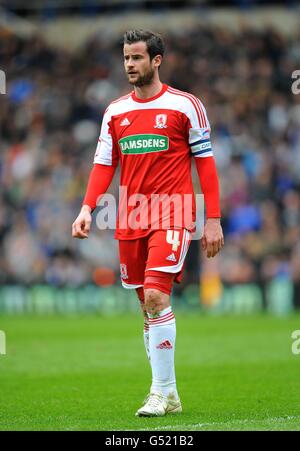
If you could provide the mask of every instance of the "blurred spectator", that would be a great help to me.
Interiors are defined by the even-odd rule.
[[[109,102],[130,90],[123,73],[121,48],[117,42],[104,43],[99,34],[73,55],[64,50],[49,47],[40,35],[26,40],[6,33],[0,37],[0,67],[5,70],[8,82],[8,95],[1,96],[0,123],[0,178],[1,184],[0,209],[1,253],[0,282],[45,282],[56,285],[79,285],[91,281],[94,266],[106,266],[118,273],[117,243],[112,240],[112,232],[95,230],[88,243],[71,239],[70,227],[79,209],[92,163],[103,112]],[[219,170],[222,198],[223,221],[226,245],[219,258],[222,280],[229,284],[268,280],[278,277],[291,278],[299,292],[300,284],[300,97],[291,94],[291,72],[300,65],[299,38],[289,39],[270,29],[260,32],[245,28],[237,34],[217,27],[195,29],[181,36],[166,35],[168,51],[162,69],[162,79],[175,87],[192,92],[204,101],[212,127],[214,150]],[[192,252],[186,270],[197,267],[197,252]],[[117,194],[118,181],[116,177],[109,191]],[[195,278],[187,276],[186,283]]]

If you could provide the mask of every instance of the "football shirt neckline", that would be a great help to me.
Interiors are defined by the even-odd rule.
[[[168,88],[168,85],[164,84],[162,84],[162,88],[159,93],[152,97],[144,99],[138,98],[135,93],[135,91],[132,92],[132,99],[136,102],[143,103],[150,102],[157,99],[158,98],[164,94]]]

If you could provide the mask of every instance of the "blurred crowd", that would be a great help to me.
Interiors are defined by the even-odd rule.
[[[0,96],[0,254],[0,283],[22,282],[26,284],[41,282],[57,285],[80,285],[92,280],[95,268],[109,267],[119,279],[118,244],[113,238],[114,231],[101,231],[94,225],[89,240],[79,241],[71,238],[71,225],[79,211],[93,159],[103,113],[109,102],[130,90],[123,71],[122,48],[119,41],[108,41],[97,35],[74,54],[58,48],[51,48],[39,34],[25,40],[2,30],[0,34],[0,68],[6,72],[7,94]],[[290,39],[270,28],[260,32],[245,28],[237,34],[220,28],[201,28],[179,35],[165,35],[167,50],[161,71],[161,80],[177,88],[191,92],[200,98],[206,107],[212,127],[212,141],[220,177],[223,223],[226,245],[218,258],[218,265],[224,284],[256,282],[261,283],[277,278],[291,279],[297,289],[300,284],[300,96],[292,93],[292,72],[300,67],[300,36]],[[194,242],[187,265],[186,284],[198,277],[199,265],[198,243]],[[117,193],[119,177],[115,177],[109,192]]]

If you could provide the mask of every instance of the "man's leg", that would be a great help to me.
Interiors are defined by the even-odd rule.
[[[145,288],[141,287],[136,289],[137,294],[139,299],[141,308],[144,316],[144,343],[147,356],[150,363],[150,359],[149,338],[149,318],[148,314],[146,310],[145,301],[144,289]]]
[[[152,374],[152,383],[150,393],[143,406],[137,412],[137,416],[162,416],[168,413],[174,413],[182,411],[181,403],[177,392],[175,375],[174,358],[176,330],[175,318],[170,303],[170,292],[175,275],[156,271],[147,271],[146,274],[144,287],[146,312],[149,318],[149,345]]]
[[[191,236],[187,230],[161,230],[155,231],[149,236],[148,245],[148,255],[145,273],[144,285],[145,305],[149,320],[149,345],[152,374],[152,384],[148,400],[142,408],[137,411],[137,415],[144,416],[160,416],[170,412],[181,412],[182,408],[178,395],[176,385],[174,359],[175,350],[176,328],[175,318],[171,308],[170,297],[173,281],[179,283],[181,280],[184,262],[190,242]]]
[[[145,307],[145,301],[143,283],[144,285],[144,277],[147,258],[147,237],[135,240],[120,240],[119,243],[120,263],[121,277],[123,287],[127,289],[135,289],[137,293],[142,311],[144,316],[144,330],[143,334],[145,347],[148,359],[150,360],[149,343],[149,319]]]
[[[175,351],[176,329],[175,317],[170,302],[170,293],[174,277],[174,274],[164,273],[156,271],[147,271],[145,279],[145,305],[149,318],[149,344],[152,372],[152,379],[151,392],[158,392],[167,397],[171,395],[178,399],[176,384],[174,359]]]

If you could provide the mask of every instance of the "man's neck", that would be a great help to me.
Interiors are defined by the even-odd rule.
[[[151,98],[155,96],[162,90],[162,86],[163,86],[160,80],[159,79],[154,81],[149,85],[147,85],[140,87],[134,87],[135,93],[135,94],[138,98],[143,99]]]

